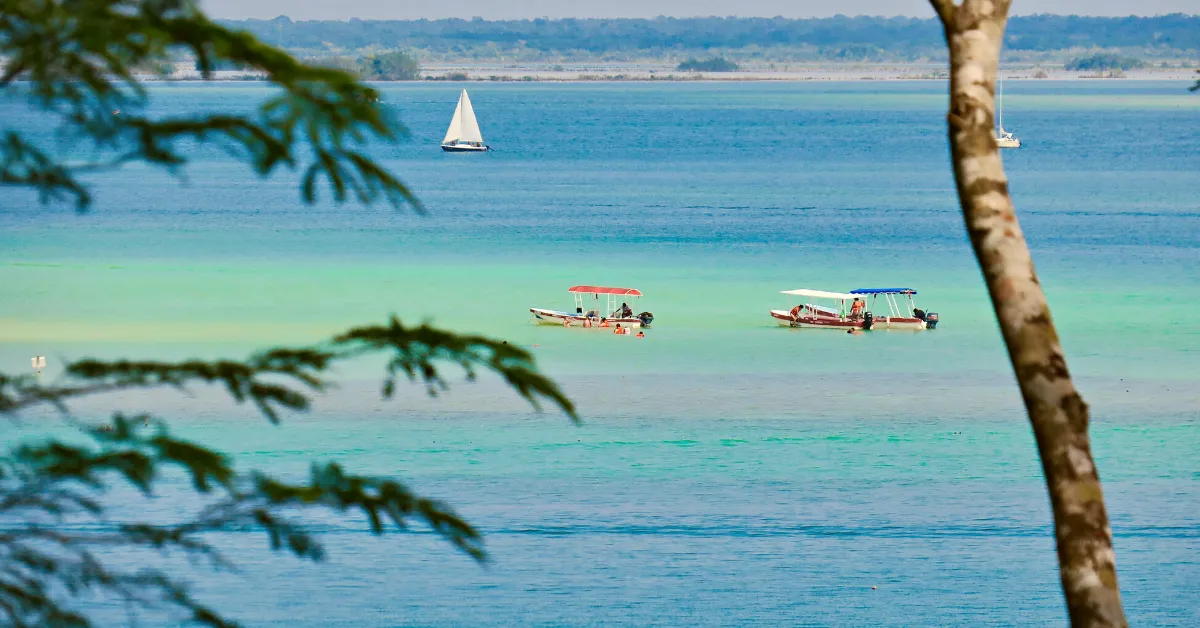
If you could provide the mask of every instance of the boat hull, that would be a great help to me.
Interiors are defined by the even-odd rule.
[[[802,328],[848,329],[855,328],[860,329],[864,326],[862,320],[852,320],[834,317],[803,315],[793,318],[789,311],[771,310],[770,313],[780,326]]]
[[[539,325],[549,325],[588,328],[587,324],[590,319],[592,329],[614,328],[619,323],[623,328],[632,327],[642,327],[642,321],[636,318],[608,318],[606,324],[602,324],[599,319],[593,318],[589,319],[584,316],[559,311],[540,308],[530,308],[533,322]]]
[[[1021,143],[1019,139],[995,138],[995,143],[998,148],[1021,148]]]
[[[444,152],[485,152],[489,150],[489,147],[485,146],[480,147],[456,145],[442,145],[441,148]]]
[[[771,310],[770,313],[780,326],[799,328],[847,329],[855,328],[864,329],[864,321],[830,317],[803,315],[793,318],[789,311]],[[914,318],[888,317],[874,317],[870,330],[922,330],[926,329],[925,321]]]
[[[873,321],[872,330],[881,329],[918,331],[927,329],[926,323],[919,319],[907,317],[888,317],[876,317]]]

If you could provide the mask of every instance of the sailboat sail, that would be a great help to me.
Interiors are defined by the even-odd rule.
[[[458,139],[461,135],[462,103],[462,98],[460,97],[448,129],[442,144],[448,144]]]
[[[462,110],[462,134],[460,139],[470,142],[478,142],[482,144],[483,140],[471,102],[465,88],[461,94],[460,103]]]
[[[468,95],[465,88],[461,94],[448,130],[442,144],[449,144],[456,141],[482,143],[483,139]]]

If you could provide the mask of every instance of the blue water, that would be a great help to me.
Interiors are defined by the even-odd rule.
[[[314,459],[338,459],[358,471],[398,476],[453,505],[486,532],[492,565],[481,569],[426,533],[371,539],[357,520],[317,519],[332,560],[319,568],[267,553],[258,534],[229,532],[218,539],[242,565],[238,574],[193,576],[202,595],[249,625],[1043,625],[1064,623],[1048,507],[1033,444],[957,210],[944,139],[944,86],[933,82],[469,85],[491,155],[444,155],[437,149],[460,85],[386,86],[383,98],[410,129],[411,141],[373,149],[424,201],[429,213],[299,204],[293,176],[259,182],[219,151],[199,148],[183,182],[138,166],[93,179],[98,204],[84,216],[17,191],[0,189],[0,364],[13,373],[39,352],[56,364],[83,355],[167,357],[241,355],[262,344],[307,342],[389,314],[502,337],[529,347],[582,409],[582,427],[552,413],[536,414],[495,382],[460,383],[436,401],[407,389],[397,402],[380,403],[372,363],[347,368],[342,387],[278,429],[205,393],[90,400],[79,412],[99,418],[112,407],[158,411],[189,437],[222,446],[246,466],[298,474]],[[1189,626],[1199,624],[1200,449],[1200,272],[1200,135],[1200,99],[1175,83],[1009,81],[1004,119],[1027,146],[1004,154],[1014,196],[1074,372],[1093,411],[1093,439],[1114,529],[1124,601],[1134,624]],[[780,289],[846,290],[868,284],[911,285],[944,322],[935,333],[840,334],[779,329],[765,311],[791,305]],[[579,282],[642,288],[657,323],[643,340],[528,325],[528,306],[568,307],[566,287]],[[259,85],[165,87],[154,91],[156,108],[242,108],[267,94]],[[0,120],[51,140],[45,120],[12,101],[0,103]],[[129,508],[148,517],[169,517],[178,506],[163,498]],[[36,436],[41,424],[22,424],[3,439]]]

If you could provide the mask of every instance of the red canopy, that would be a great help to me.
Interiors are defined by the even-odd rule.
[[[568,292],[575,293],[603,294],[616,295],[622,295],[639,297],[643,295],[639,290],[630,288],[610,287],[581,285],[579,286],[572,286]]]

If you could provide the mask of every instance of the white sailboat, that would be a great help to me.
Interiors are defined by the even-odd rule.
[[[1001,73],[999,80],[999,87],[997,97],[998,132],[995,138],[996,146],[1000,148],[1021,148],[1021,142],[1013,133],[1005,131],[1002,121],[1002,103],[1003,77]]]
[[[484,143],[467,91],[463,89],[445,137],[441,145],[442,151],[453,152],[481,152],[486,151],[490,148]]]

